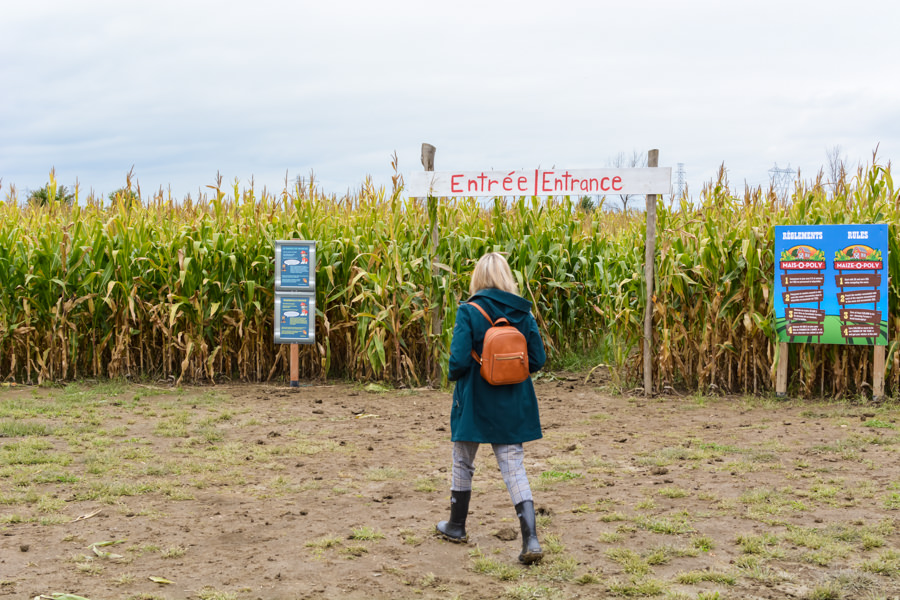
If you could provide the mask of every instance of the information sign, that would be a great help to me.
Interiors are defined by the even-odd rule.
[[[275,290],[296,291],[314,291],[315,285],[316,245],[315,241],[301,240],[276,240],[275,245]]]
[[[315,340],[315,293],[291,292],[275,292],[275,319],[274,336],[276,344],[313,344]]]
[[[886,276],[888,245],[888,227],[881,225],[776,226],[775,231],[775,316],[779,342],[791,342],[858,345],[887,345],[888,322]]]

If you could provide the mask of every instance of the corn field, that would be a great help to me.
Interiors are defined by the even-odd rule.
[[[355,194],[342,198],[321,194],[312,182],[288,186],[276,193],[217,182],[208,195],[176,202],[161,192],[137,203],[80,197],[72,206],[52,201],[43,206],[20,204],[12,188],[0,206],[0,378],[31,383],[102,377],[129,377],[201,382],[229,380],[258,381],[284,378],[288,370],[288,346],[273,345],[274,240],[295,238],[317,240],[317,345],[300,347],[301,377],[383,381],[410,386],[441,383],[458,300],[467,296],[469,274],[478,258],[487,251],[506,252],[524,296],[532,301],[551,361],[587,354],[610,364],[615,383],[624,389],[640,381],[644,296],[644,215],[585,210],[576,199],[501,198],[484,205],[474,200],[404,200],[399,176],[391,190],[376,188],[367,180]],[[658,211],[656,292],[653,297],[655,389],[765,394],[773,389],[776,345],[773,321],[774,226],[783,224],[890,223],[890,338],[900,337],[896,225],[900,224],[900,202],[888,167],[873,163],[845,181],[825,184],[822,179],[798,184],[790,199],[759,188],[732,193],[724,173],[705,187],[694,205],[686,199]],[[871,377],[871,349],[792,344],[790,393],[805,396],[845,396],[864,393]],[[900,391],[900,360],[893,340],[888,351],[886,389]]]

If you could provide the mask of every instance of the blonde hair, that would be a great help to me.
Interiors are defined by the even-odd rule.
[[[471,296],[484,288],[497,288],[518,295],[519,291],[517,283],[504,256],[496,252],[491,252],[481,257],[477,263],[472,275],[469,290]]]

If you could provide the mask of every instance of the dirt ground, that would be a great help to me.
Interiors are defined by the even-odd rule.
[[[611,394],[598,377],[556,373],[536,381],[545,438],[526,445],[526,463],[539,515],[539,532],[546,554],[541,566],[518,567],[518,523],[489,447],[481,447],[468,523],[469,544],[452,544],[434,536],[434,523],[448,516],[451,394],[443,390],[385,390],[376,386],[306,383],[301,387],[238,385],[176,389],[161,385],[86,383],[60,388],[2,388],[0,397],[0,597],[26,598],[70,592],[94,600],[110,599],[489,598],[599,598],[617,596],[677,598],[888,598],[900,595],[898,407],[738,398],[667,397],[650,399]]]

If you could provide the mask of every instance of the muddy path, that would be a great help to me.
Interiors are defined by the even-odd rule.
[[[450,393],[430,390],[392,390],[349,384],[307,384],[300,388],[240,385],[174,389],[163,386],[108,383],[49,388],[3,388],[0,400],[0,597],[27,598],[68,591],[91,599],[502,598],[593,598],[614,596],[684,598],[810,598],[828,591],[835,598],[877,598],[900,594],[900,476],[896,406],[858,406],[847,403],[777,402],[763,399],[676,397],[649,399],[609,394],[601,381],[560,373],[537,381],[545,438],[525,446],[546,557],[540,566],[518,567],[518,523],[491,453],[485,446],[479,455],[468,524],[470,544],[458,545],[439,540],[433,525],[448,515]]]

